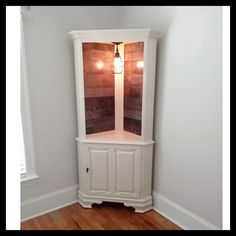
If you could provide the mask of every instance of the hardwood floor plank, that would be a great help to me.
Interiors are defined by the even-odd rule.
[[[64,218],[67,224],[67,225],[66,229],[77,230],[81,230],[80,226],[75,222],[71,216],[72,212],[70,208],[68,207],[66,207],[59,210],[60,213]]]
[[[31,219],[30,221],[29,219],[28,226],[31,230],[38,230],[41,228],[37,227],[37,224],[36,226],[33,219]]]
[[[28,221],[26,222],[22,222],[21,225],[21,230],[30,230],[30,227],[28,225]]]
[[[85,227],[87,230],[90,226],[91,229],[100,230],[104,230],[104,227],[101,226],[107,222],[107,219],[103,217],[98,213],[96,209],[88,209],[82,208],[79,204],[75,204],[77,205],[72,206],[73,212],[75,215],[75,217],[73,218],[79,217],[82,222],[80,222],[84,225],[81,227]],[[87,222],[85,225],[85,221]],[[83,219],[80,218],[82,217]],[[78,221],[77,223],[79,224]]]
[[[119,226],[119,227],[124,230],[135,230],[136,228],[136,226],[131,223],[128,218],[130,215],[131,211],[135,212],[134,211],[134,210],[126,208],[120,204],[121,205],[116,204],[113,208],[108,205],[109,206],[100,207],[100,212],[108,216],[106,217],[109,218],[109,217],[115,222],[120,225]],[[129,214],[123,214],[127,212]]]
[[[107,223],[103,225],[106,230],[122,230],[122,227],[112,219],[110,219]]]
[[[180,230],[182,229],[158,213],[152,210],[142,214],[138,213],[135,213],[133,208],[126,207],[122,204],[116,203],[109,203],[105,202],[100,205],[94,204],[92,209],[83,208],[80,204],[76,203],[60,209],[35,218],[21,223],[21,230]]]
[[[60,228],[58,229],[63,229],[67,226],[67,222],[66,222],[64,217],[61,215],[59,211],[55,211],[50,213],[49,214],[50,218],[53,220],[54,224],[55,224]]]
[[[82,216],[80,215],[76,215],[74,214],[71,216],[74,221],[75,221],[78,226],[79,224],[79,227],[83,230],[90,230],[94,228],[90,225],[88,220]]]
[[[148,219],[150,219],[163,226],[165,228],[163,229],[176,230],[181,230],[181,228],[172,222],[168,220],[168,219],[164,217],[160,214],[154,211],[149,211],[144,214],[146,215]]]

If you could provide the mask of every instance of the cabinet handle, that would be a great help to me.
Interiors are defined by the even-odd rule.
[[[89,168],[87,166],[86,171],[87,174],[89,172]]]

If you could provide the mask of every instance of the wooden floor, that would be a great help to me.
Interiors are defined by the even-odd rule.
[[[182,229],[161,215],[156,212],[152,210],[142,214],[138,213],[134,213],[134,209],[125,207],[123,204],[115,203],[103,203],[102,205],[98,205],[94,204],[92,209],[86,209],[82,207],[77,203],[71,205],[49,213],[24,222],[21,225],[21,230],[180,230]]]

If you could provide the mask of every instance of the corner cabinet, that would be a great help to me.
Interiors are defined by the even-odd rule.
[[[77,142],[78,146],[79,187],[78,200],[83,207],[91,208],[93,203],[102,203],[103,201],[120,202],[127,206],[135,207],[135,212],[144,212],[152,209],[152,197],[151,193],[152,177],[153,139],[153,118],[156,58],[156,46],[159,34],[148,29],[120,29],[118,30],[103,30],[73,31],[69,32],[74,42],[74,52],[76,85],[78,132]]]

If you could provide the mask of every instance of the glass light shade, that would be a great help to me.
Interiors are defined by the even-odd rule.
[[[138,61],[136,65],[138,69],[139,68],[143,68],[144,64],[144,62],[142,61]]]
[[[121,59],[121,57],[115,57],[114,60],[114,73],[117,74],[121,74],[123,70],[123,63]]]
[[[100,61],[96,63],[97,69],[102,69],[103,67],[103,63],[104,62]]]

